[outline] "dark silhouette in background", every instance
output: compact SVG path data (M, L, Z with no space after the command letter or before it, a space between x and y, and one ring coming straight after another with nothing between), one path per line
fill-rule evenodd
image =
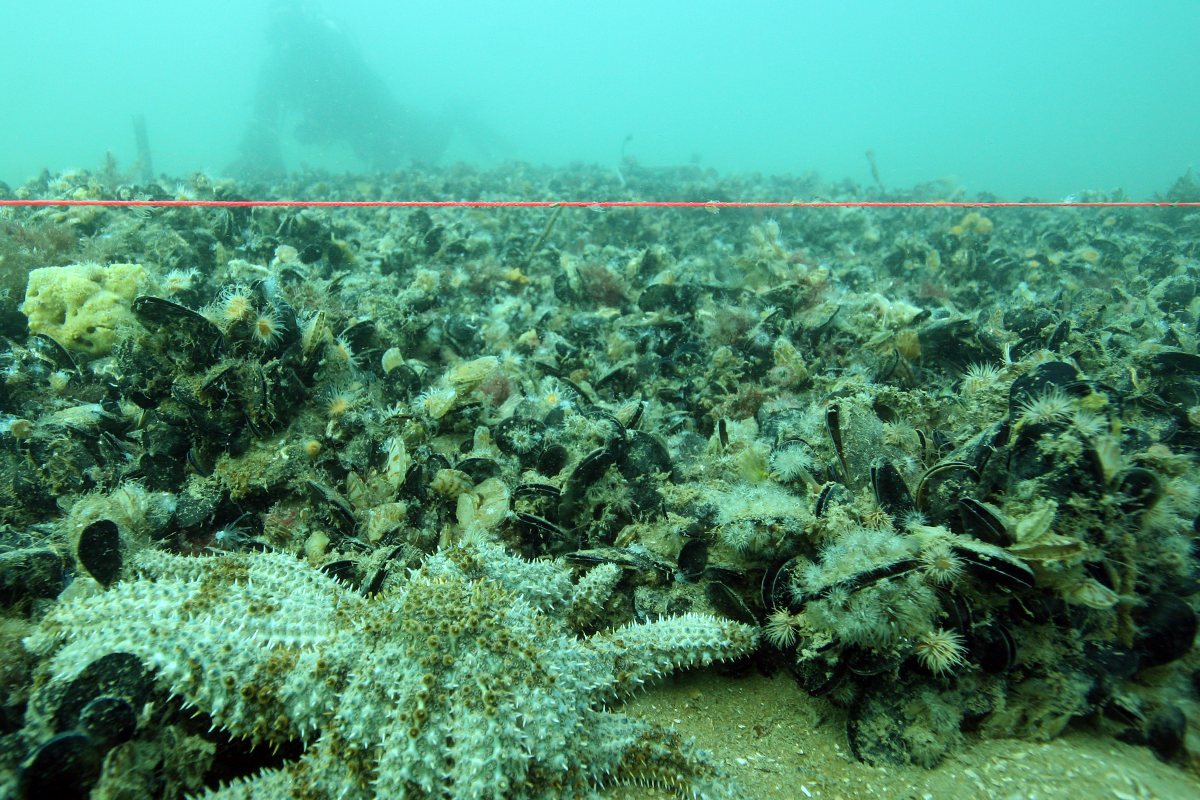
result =
M292 133L299 143L324 147L346 142L373 171L390 171L406 166L409 160L430 163L442 156L456 127L465 131L473 142L487 150L487 139L495 139L464 117L426 117L407 111L365 61L346 33L307 4L292 0L271 5L269 27L270 53L258 76L253 116L241 143L239 158L228 171L240 179L271 179L286 172L280 146L286 120L298 118Z

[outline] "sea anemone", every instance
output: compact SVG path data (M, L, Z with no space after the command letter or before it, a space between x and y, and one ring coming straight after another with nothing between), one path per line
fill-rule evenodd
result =
M223 288L218 300L219 306L219 315L222 321L227 325L246 319L254 312L254 304L251 289L241 284L234 284Z
M939 675L965 663L966 650L963 644L963 638L959 633L939 628L922 635L918 638L913 651L921 666Z
M1024 398L1020 403L1019 408L1021 412L1020 423L1027 425L1048 424L1059 421L1071 415L1074 409L1072 401L1059 386L1050 386L1037 394Z
M325 414L331 418L341 417L353 409L359 401L359 392L356 386L339 385L330 388L326 394L324 408Z
M283 320L274 309L269 307L257 314L251 325L251 336L254 341L265 346L273 345L282 338L283 328Z
M769 615L764 631L767 641L774 646L781 649L792 646L797 640L799 631L802 626L802 617L798 615L792 615L785 609L780 609Z
M952 584L964 573L964 564L961 558L955 554L949 544L940 540L921 550L919 558L924 573L935 583L941 585Z
M968 397L978 393L1001 382L1002 378L1002 369L994 365L985 363L976 363L969 366L963 376L962 385L962 393Z

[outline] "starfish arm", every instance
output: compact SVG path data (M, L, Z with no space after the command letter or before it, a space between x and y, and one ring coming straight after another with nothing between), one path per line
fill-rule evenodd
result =
M758 643L758 628L708 615L692 613L648 623L632 624L593 636L587 641L599 651L613 658L614 670L614 687L618 693L632 691L649 678L654 678L678 669L709 664L743 655L753 650Z
M313 676L337 682L348 670L334 645L347 608L365 605L365 601L291 556L280 554L231 555L218 558L188 558L144 550L134 564L148 580L121 583L102 593L61 604L48 615L38 632L25 641L32 652L54 655L50 665L56 680L70 679L96 658L112 651L137 655L164 685L235 734L271 742L311 738L329 707L307 689ZM71 642L54 652L64 638Z
M654 788L697 800L717 800L742 796L734 784L705 758L708 754L695 748L691 740L685 740L675 731L616 714L593 712L595 716L588 721L587 761L592 767L591 782L595 785L635 785Z

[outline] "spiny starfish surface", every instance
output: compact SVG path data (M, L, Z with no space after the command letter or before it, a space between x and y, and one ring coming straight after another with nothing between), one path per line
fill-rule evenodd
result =
M604 710L603 704L663 672L744 654L756 645L757 629L703 615L673 617L580 638L564 622L576 590L566 569L556 562L530 562L508 555L498 546L485 544L447 549L431 556L394 591L372 601L288 555L265 553L199 558L144 551L135 558L141 578L55 608L27 643L32 651L51 654L54 679L69 679L95 658L113 651L138 655L168 689L234 735L274 744L298 740L307 744L302 758L215 790L209 798L516 798L590 796L607 783L649 783L692 797L723 796L730 791L717 772L674 733Z

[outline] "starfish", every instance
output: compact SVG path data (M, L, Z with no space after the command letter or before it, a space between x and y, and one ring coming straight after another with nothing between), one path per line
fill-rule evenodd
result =
M254 553L188 558L145 549L134 558L139 578L55 607L26 646L48 656L54 680L69 680L97 657L114 651L135 654L155 673L160 684L234 735L273 745L299 740L306 745L302 757L210 791L209 800L290 796L305 798L495 797L499 798L588 797L608 783L656 785L692 797L723 797L733 792L717 771L675 733L607 710L603 707L660 673L742 655L757 646L757 628L695 613L622 627L581 639L566 623L573 602L586 604L584 579L576 586L560 562L528 561L507 554L495 544L450 547L432 555L395 590L370 600L286 553Z

